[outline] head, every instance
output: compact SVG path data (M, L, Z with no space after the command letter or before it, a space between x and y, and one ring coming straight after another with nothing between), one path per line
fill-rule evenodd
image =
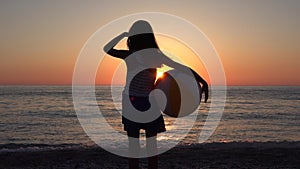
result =
M148 22L143 20L138 20L140 21L136 21L131 27L129 31L129 36L127 40L127 45L130 51L136 51L149 48L158 48L154 34L151 26Z

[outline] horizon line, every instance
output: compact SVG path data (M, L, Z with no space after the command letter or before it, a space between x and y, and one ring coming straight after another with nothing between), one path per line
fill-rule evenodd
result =
M77 86L125 86L125 84L75 84L77 85L73 84L0 84L0 86L74 86L72 85ZM269 85L261 84L251 84L247 85L243 84L231 84L227 85L208 85L211 86L246 86L266 86L264 87L273 86L283 86L281 87L288 86L293 87L293 86L297 87L300 86L300 83L299 85L295 84L296 85L284 84L279 84L281 85L275 84L267 84Z

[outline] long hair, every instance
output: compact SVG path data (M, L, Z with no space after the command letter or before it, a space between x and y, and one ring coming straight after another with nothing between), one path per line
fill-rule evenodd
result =
M159 49L151 26L148 22L143 20L138 20L140 21L136 21L131 27L129 31L129 36L127 40L127 45L130 51L134 52L137 51L144 49L151 48L155 48Z

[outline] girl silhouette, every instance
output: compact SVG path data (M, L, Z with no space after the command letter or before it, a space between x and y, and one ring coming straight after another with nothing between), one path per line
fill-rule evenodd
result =
M108 44L104 46L104 51L110 55L124 60L127 67L126 84L123 93L123 100L127 96L136 110L141 111L145 111L150 108L149 95L151 91L155 88L156 72L156 68L159 68L163 64L179 70L183 72L192 72L197 81L202 84L202 91L205 92L205 102L207 101L208 95L208 86L205 80L193 70L172 60L161 52L157 44L152 28L148 22L143 20L139 20L132 25L128 33L126 32L123 33L111 40ZM123 114L129 114L133 112L127 112L122 100L122 122L124 125L124 129L127 133L129 140L129 152L131 156L129 159L129 168L138 168L139 165L138 158L131 158L138 155L140 146L139 141L140 129L144 129L146 136L146 147L147 151L155 152L157 148L157 142L156 137L158 133L166 131L163 117L160 113L156 119L149 122L141 123L143 122L137 122L127 118ZM157 154L148 158L148 168L158 168L158 161ZM128 50L118 50L113 48L119 43L120 40L127 37L127 42ZM151 56L140 56L133 54L146 49L153 49L150 53ZM137 73L136 69L143 70ZM143 69L144 66L147 69Z

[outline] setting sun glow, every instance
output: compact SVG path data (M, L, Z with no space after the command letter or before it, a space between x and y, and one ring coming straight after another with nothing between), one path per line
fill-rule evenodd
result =
M164 72L160 71L157 71L156 79L157 77L157 79L165 77L164 76Z
M160 79L164 78L164 74L165 72L161 70L157 69L156 79L155 82L159 79Z

